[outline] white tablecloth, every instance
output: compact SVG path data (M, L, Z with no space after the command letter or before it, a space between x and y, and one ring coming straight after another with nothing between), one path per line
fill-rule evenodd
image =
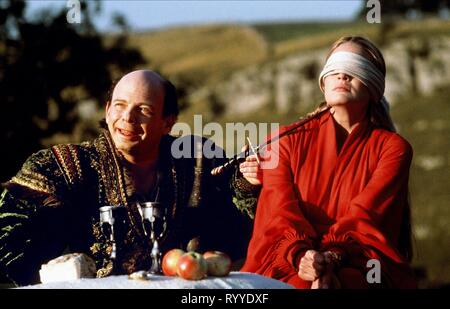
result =
M231 272L229 276L223 277L210 277L196 281L191 281L176 277L172 277L151 275L150 280L130 280L127 275L119 276L114 276L96 279L87 279L87 278L70 281L41 284L23 287L29 289L292 289L292 286L277 280L251 273L239 272Z

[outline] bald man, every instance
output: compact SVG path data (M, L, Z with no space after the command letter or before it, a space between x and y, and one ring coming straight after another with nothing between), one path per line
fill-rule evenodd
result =
M42 264L67 252L85 253L94 259L98 278L114 274L128 274L140 270L148 270L151 265L151 244L148 234L143 228L140 205L145 202L159 201L167 213L168 233L160 243L162 254L173 248L186 249L187 243L194 244L198 250L220 250L229 253L234 260L244 257L251 230L251 221L236 209L232 203L227 178L210 178L210 170L223 162L222 158L200 159L181 157L171 152L171 145L176 139L168 134L177 119L178 107L175 88L171 83L152 71L140 70L125 75L116 85L106 106L106 115L100 135L95 140L82 143L57 145L33 154L25 163L17 175L4 185L4 191L0 198L0 272L18 286L39 282L38 271ZM114 208L114 241L110 240L107 230L100 222L100 207L108 205L122 206ZM194 148L196 143L205 143L204 139L184 136L184 146Z

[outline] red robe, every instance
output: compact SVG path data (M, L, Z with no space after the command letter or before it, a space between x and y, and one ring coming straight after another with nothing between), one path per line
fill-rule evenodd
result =
M345 263L337 275L344 288L370 287L366 279L367 268L366 264L369 259L377 259L381 262L382 286L409 288L417 286L407 262L398 250L399 238L403 218L409 210L408 197L408 179L413 150L408 142L395 133L373 127L368 120L359 124L346 139L338 154L337 150L335 122L329 111L309 122L293 133L280 139L279 147L270 149L271 155L280 155L277 168L263 170L263 185L258 203L253 233L245 264L241 270L260 274L289 283L299 288L309 288L311 283L298 278L298 264L307 249L322 251L330 249L344 251L347 257ZM280 131L288 130L289 126Z

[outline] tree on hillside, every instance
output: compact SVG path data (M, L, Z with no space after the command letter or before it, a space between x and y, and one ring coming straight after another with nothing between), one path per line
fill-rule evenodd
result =
M82 1L81 11L82 17L80 24L70 24L67 20L67 8L63 8L58 11L44 11L31 21L25 17L26 2L22 0L0 0L0 100L2 108L2 120L0 124L0 143L2 147L0 181L5 181L14 175L29 155L42 147L41 140L51 136L58 132L71 132L77 120L76 105L81 100L92 99L102 105L105 101L113 77L146 63L139 51L127 47L126 31L116 37L106 47L102 37L92 23L92 18L101 9L99 1ZM124 20L119 18L120 22L125 25Z

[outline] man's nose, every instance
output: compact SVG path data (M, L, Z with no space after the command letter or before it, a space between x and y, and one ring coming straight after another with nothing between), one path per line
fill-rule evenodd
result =
M136 114L133 108L127 108L124 112L122 116L122 119L127 122L130 123L135 123L136 121Z

